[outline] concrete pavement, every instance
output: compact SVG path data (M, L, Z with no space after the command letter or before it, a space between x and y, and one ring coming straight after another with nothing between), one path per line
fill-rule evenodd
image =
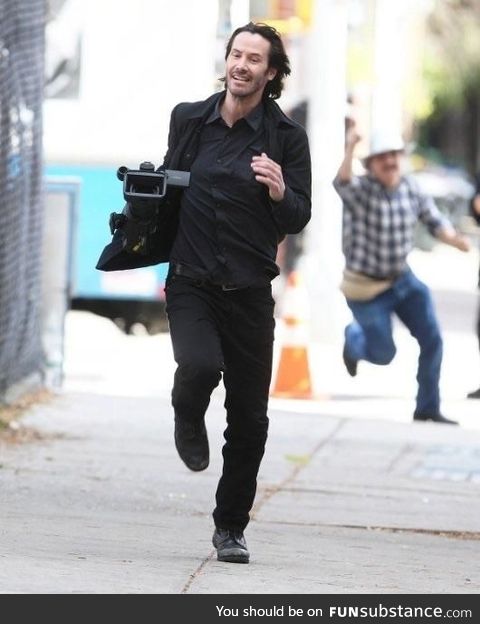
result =
M478 561L479 543L480 432L465 429L272 410L271 435L261 474L257 502L246 536L253 557L249 567L216 562L210 540L212 529L210 513L221 464L222 407L214 400L207 418L212 450L211 466L204 473L190 473L177 458L173 445L170 410L166 400L68 393L33 409L24 422L42 432L44 438L28 444L2 447L1 487L0 592L42 593L477 593L480 589Z
M67 326L66 378L64 389L49 402L33 406L21 421L42 435L31 442L17 445L0 443L0 592L9 593L313 594L318 593L479 593L480 585L478 558L480 551L480 402L465 400L464 396L478 381L478 357L473 329L458 320L458 307L444 306L446 357L442 389L446 414L461 421L461 428L411 422L416 352L408 335L396 327L398 354L393 364L385 368L360 366L359 377L350 380L342 366L338 344L310 345L310 357L317 395L312 401L272 399L270 436L259 480L258 495L246 536L252 560L248 566L217 563L211 541L214 494L220 470L224 418L221 389L215 392L207 416L212 458L210 467L202 473L190 473L176 456L168 395L174 366L167 336L143 337L123 336L110 322L84 313L70 313ZM475 292L459 288L447 288L450 298L438 290L440 303L466 295L471 311L465 304L460 312L474 318Z

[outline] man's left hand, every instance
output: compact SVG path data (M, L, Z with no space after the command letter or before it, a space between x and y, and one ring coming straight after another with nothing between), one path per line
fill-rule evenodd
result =
M470 240L466 237L458 232L450 225L446 225L437 230L436 237L443 242L449 245L454 247L459 250L464 252L468 252L471 247Z
M455 243L454 245L458 250L462 251L467 252L470 250L471 246L470 242L468 238L459 234L457 234L455 239Z
M269 190L269 195L272 200L278 202L284 198L285 190L285 183L283 177L282 170L279 164L269 158L266 153L263 153L259 156L253 156L251 164L253 170L257 181L267 186Z

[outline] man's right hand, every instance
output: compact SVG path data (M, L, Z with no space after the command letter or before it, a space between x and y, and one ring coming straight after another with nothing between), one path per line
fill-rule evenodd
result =
M357 132L353 124L347 131L345 137L345 151L343 160L337 173L336 179L342 183L347 183L351 181L353 173L352 168L352 163L354 155L354 149L356 145L362 138Z
M353 150L357 143L361 141L362 138L360 134L356 131L355 127L350 127L346 134L346 149Z

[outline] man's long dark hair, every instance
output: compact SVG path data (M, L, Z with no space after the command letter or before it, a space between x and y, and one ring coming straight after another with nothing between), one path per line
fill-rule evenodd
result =
M264 23L259 23L249 22L249 23L236 29L232 34L226 46L225 60L227 60L231 50L235 37L242 32L248 32L254 34L258 34L270 42L269 63L268 61L269 68L273 68L277 70L275 77L266 84L263 95L264 98L278 99L281 95L284 85L284 78L291 73L290 62L285 50L281 37L276 29ZM225 81L225 77L220 80Z

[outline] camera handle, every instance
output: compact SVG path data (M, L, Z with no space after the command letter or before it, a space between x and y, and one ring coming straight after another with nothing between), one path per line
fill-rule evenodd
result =
M160 171L156 171L153 163L146 161L141 163L138 170L131 170L124 166L119 167L117 171L117 178L123 182L123 193L124 197L127 202L135 199L158 200L163 199L166 194L168 186L180 188L185 188L189 186L191 172L167 169ZM148 193L142 192L146 187L149 191Z
M164 172L153 173L129 171L125 173L124 179L123 194L126 201L138 199L146 199L150 200L155 199L159 200L165 197L167 189L168 175ZM145 186L147 183L154 192L146 193L136 191L136 182L138 182L138 186ZM158 184L160 181L161 187Z

